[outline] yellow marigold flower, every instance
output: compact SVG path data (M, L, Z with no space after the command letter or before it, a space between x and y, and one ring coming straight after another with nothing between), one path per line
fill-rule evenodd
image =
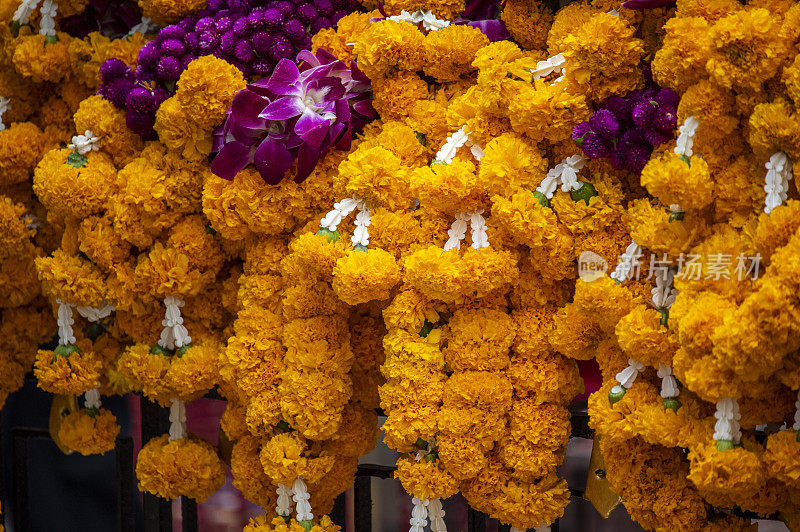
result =
M445 251L436 245L418 250L405 259L405 282L430 298L448 302L460 301L466 298L480 298L505 290L516 281L518 274L514 257L508 251L499 251L492 248L485 248L480 251L469 248L465 253L455 250Z
M576 363L560 354L546 352L529 358L513 357L507 369L507 374L513 385L516 394L520 396L527 396L536 404L549 403L560 403L565 404L578 394L583 392L583 386Z
M386 206L392 209L400 209L407 208L413 201L408 175L408 168L402 165L401 159L385 148L377 146L372 148L358 149L353 152L339 165L339 173L334 182L334 186L343 188L347 194L354 194L365 200L370 206Z
M793 106L783 99L779 99L773 102L756 105L749 119L749 142L755 154L762 159L767 159L777 151L783 151L792 159L800 158L800 117Z
M83 100L74 115L76 131L83 132L90 129L100 140L101 151L111 155L116 165L121 167L129 162L142 151L142 142L140 137L127 128L125 112L115 107L110 101L99 95L94 95Z
M110 157L100 152L90 152L85 155L85 161L72 163L68 156L73 152L65 147L47 152L37 166L34 173L33 184L34 191L42 203L48 210L48 217L54 221L77 221L93 214L100 214L105 211L115 187L116 170Z
M108 301L109 297L104 276L96 266L78 256L71 256L59 249L50 257L40 257L36 259L36 269L44 291L53 297L75 304L87 305L102 307L104 301Z
M707 163L701 157L692 157L686 160L672 152L666 152L661 158L652 158L645 166L641 175L641 184L657 199L664 205L679 204L683 209L692 210L700 210L709 204L713 199L714 186Z
M505 466L514 470L516 475L526 480L538 479L546 475L554 473L564 460L565 448L553 448L534 444L523 437L516 437L506 433L498 443L498 456Z
M610 14L601 13L594 16L576 31L565 38L563 51L566 62L566 80L569 90L577 94L584 94L591 100L600 101L612 95L623 95L642 85L641 71L636 67L640 62L643 51L643 42L634 37L634 30L618 17Z
M96 454L103 454L114 449L117 435L119 434L120 428L113 413L103 408L93 412L86 409L71 413L64 418L61 424L58 435L61 442L69 448L85 456Z
M423 51L425 59L424 70L425 74L434 78L440 82L457 81L460 77L470 74L474 69L472 63L479 49L489 44L489 40L479 29L464 25L451 24L446 27L437 31L430 31L425 38Z
M34 169L48 148L49 142L46 135L32 122L20 122L12 124L0 132L0 184L4 187L28 180L33 173Z
M388 299L392 290L400 280L400 269L393 255L384 250L375 248L363 251L352 251L337 261L334 271L333 289L341 300L350 305L355 305L372 301L380 301Z
M552 22L547 38L547 45L549 57L555 55L564 51L564 42L569 35L585 24L596 14L600 12L598 9L585 3L574 2L567 5L557 11Z
M199 0L178 1L176 0L138 0L139 7L141 8L143 16L150 18L153 22L159 26L166 26L190 15L206 7L206 2Z
M702 17L712 22L742 9L742 5L736 0L679 0L677 7L677 17Z
M403 255L428 245L432 236L435 236L434 242L440 245L444 244L447 233L448 224L446 218L433 216L429 219L427 218L434 213L427 212L423 215L417 211L407 212L392 211L382 208L371 211L371 223L369 227L370 244L390 252L398 259Z
M151 352L149 345L140 343L127 347L117 362L118 370L134 390L141 390L151 399L167 404L171 398L168 394L172 391L167 388L164 378L170 367L170 358L165 355Z
M509 0L502 6L501 17L513 39L527 49L541 49L545 47L550 29L553 22L553 13L543 2L523 0Z
M81 222L78 232L78 237L80 244L80 251L86 254L92 262L107 270L113 269L116 264L123 262L130 257L130 244L122 239L113 226L109 217L89 216Z
M526 81L512 80L505 80L504 90L508 91L508 108L506 112L512 128L517 132L527 136L537 142L547 139L552 142L560 141L570 136L573 125L589 118L590 113L587 106L586 98L582 90L574 93L564 89L564 82L551 83L538 79L531 84ZM599 84L591 86L599 89Z
M800 444L797 439L797 431L793 430L782 430L769 436L767 440L766 450L763 459L772 475L782 481L789 485L796 485L800 478L800 454L798 451Z
M688 252L704 235L708 229L704 220L697 217L688 216L681 220L670 220L669 211L664 207L653 205L647 200L633 200L628 206L626 216L628 225L631 231L631 237L642 246L658 253L666 253L673 257Z
M723 86L750 89L755 91L759 90L763 82L774 76L783 61L787 44L780 34L780 18L774 16L769 10L761 8L751 8L744 10L740 10L719 20L710 28L711 54L706 65L706 69L713 80Z
M481 159L478 174L479 179L488 183L487 187L491 194L498 194L502 196L509 196L520 188L535 189L541 181L542 175L546 174L548 161L538 149L520 137L511 133L506 133L494 139L483 147L484 155Z
M151 439L142 449L137 458L136 472L139 490L168 499L173 499L184 496L202 502L221 487L225 480L225 468L211 445L207 441L185 437L170 441L167 434Z
M57 32L57 43L46 43L44 35L38 34L21 36L14 49L13 62L16 71L22 76L30 78L37 83L49 82L58 83L72 72L69 51L69 44L72 38L68 33Z
M323 236L308 232L302 234L289 244L290 255L285 258L282 264L284 279L302 279L313 275L324 281L332 281L334 268L338 260L345 255L349 244L342 237L333 243Z
M410 0L388 0L383 6L387 13L391 15L398 15L403 10L407 11L411 13L422 10L429 10L439 18L451 20L464 11L465 7L465 0L440 0L432 1Z
M662 316L654 309L641 305L635 305L628 314L619 321L616 328L617 340L622 348L630 357L647 365L657 368L660 364L671 365L673 353L677 347L676 340L661 323Z
M292 367L281 373L281 382L279 390L281 398L281 410L283 418L293 426L303 436L317 440L326 439L332 436L337 430L342 417L342 411L352 395L352 382L348 376L329 375L319 371L302 371Z
M168 148L175 151L189 161L197 161L204 160L211 152L212 146L211 131L201 126L196 119L203 114L196 114L192 108L182 106L176 95L163 102L156 113L156 118L154 128L158 134L161 141Z
M283 330L284 334L283 341L286 348L284 359L286 366L311 372L316 371L343 376L348 372L352 361L353 354L350 347L346 321L340 316L326 316L322 315L304 319L295 319L286 323Z
M704 68L710 56L711 46L709 35L710 20L700 16L672 17L665 25L666 34L662 45L653 58L652 67L653 76L661 86L671 88L682 93L689 87L703 80L706 75Z
M341 528L333 523L328 515L323 515L320 520L309 529L304 528L296 519L292 519L288 522L281 516L270 519L268 515L261 515L250 519L250 521L244 528L243 532L340 532ZM263 504L264 509L275 505L270 505ZM312 508L318 508L318 504L314 504Z
M689 456L690 464L690 471L687 477L699 490L713 493L718 492L723 493L728 497L738 500L754 495L764 482L766 473L764 467L757 454L742 447L720 452L717 448L715 442L701 442L690 450Z
M218 363L219 353L223 347L212 339L208 338L188 347L184 354L177 354L173 357L168 370L164 376L165 384L173 390L184 401L190 401L201 397L215 386L219 376Z
M75 346L65 346L66 349L72 349L71 354L61 354L61 349L57 349L57 352L39 350L37 354L34 369L34 373L38 380L39 387L51 393L64 395L75 394L80 394L95 387L100 379L102 368L102 361L90 352L83 352Z
M436 440L437 455L445 470L458 480L463 481L473 478L488 465L488 458L484 449L475 439L449 434L438 434Z
M800 226L800 200L789 199L786 203L774 209L770 214L760 213L754 237L754 243L759 253L767 260L780 248L787 245Z
M263 445L259 454L261 463L266 474L275 484L291 485L295 479L299 477L311 484L318 482L322 477L328 473L333 465L334 457L325 453L314 455L305 440L295 432L276 434Z
M233 484L248 500L265 508L270 508L275 505L277 498L275 487L265 473L259 458L261 441L257 438L248 434L238 439L234 444L231 456L231 470L233 477Z
M352 13L342 18L337 22L336 29L322 29L312 37L312 50L315 54L318 49L322 48L328 51L341 60L347 62L352 59L356 59L352 46L347 44L357 42L363 32L370 28L372 18L384 16L376 9L367 13L357 12Z
M100 75L100 67L103 62L110 57L107 52L111 39L98 32L91 32L83 39L72 39L68 49L72 65L72 71L81 83L92 89L96 89L102 81ZM59 6L59 14L62 14Z
M695 116L699 122L695 138L698 142L705 137L723 138L727 143L739 124L739 119L734 113L735 103L732 91L726 89L709 80L703 79L688 87L681 98L678 108L678 121L682 124L689 116ZM699 152L704 154L707 150Z
M416 461L412 456L397 459L397 469L395 476L402 484L407 493L421 499L446 498L458 492L458 482L443 466L442 462L438 460L429 461L425 460Z
M419 197L421 205L442 211L451 215L461 212L468 212L490 206L488 187L492 184L479 179L475 166L472 161L461 158L456 158L449 164L435 164L418 168L412 172L410 178L412 191Z
M449 330L448 344L444 351L445 359L449 367L456 371L472 370L493 371L500 371L508 365L510 348L515 336L513 319L507 313L487 308L481 309L458 309L449 321Z
M196 123L201 129L210 130L223 122L235 94L246 86L243 74L240 70L224 60L209 55L193 60L181 74L177 86L176 98L182 108L188 111L192 121Z
M384 120L397 120L408 116L414 103L419 100L425 100L428 96L428 84L416 72L399 72L392 76L374 80L372 85L373 93L373 106Z
M535 482L519 481L509 478L506 486L496 492L492 498L493 514L503 522L513 523L517 527L524 529L534 527L537 523L552 522L561 517L570 499L569 490L566 480L558 477L554 472Z
M366 75L372 79L388 76L398 71L420 71L424 63L424 47L425 37L415 25L402 21L398 22L386 20L374 23L360 35L354 47L353 51L358 58L360 68Z
M22 77L12 68L5 68L0 71L0 93L11 100L11 104L3 115L3 120L6 125L25 122L28 118L37 113L42 102L48 98L48 91L43 84L34 83L30 78ZM7 65L8 61L1 60L4 52L13 53L13 46L8 45L8 50L0 51L0 63Z

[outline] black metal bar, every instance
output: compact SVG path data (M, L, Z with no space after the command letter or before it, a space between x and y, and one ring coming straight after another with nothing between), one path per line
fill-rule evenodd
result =
M143 496L144 532L172 532L172 522L171 501L146 493ZM168 410L141 397L140 402L141 432L143 445L152 438L168 432L169 428L169 417Z
M587 411L571 411L571 415L570 419L571 425L571 437L583 438L588 439L592 439L594 435L594 430L589 427L589 416Z
M346 492L343 492L336 497L333 508L331 512L330 517L334 524L339 525L344 531L346 526Z
M14 488L14 532L30 532L30 510L28 470L28 440L32 438L49 437L48 431L41 429L16 427L12 429L12 452Z
M500 523L498 526L498 532L510 532L510 529L511 525L505 524Z
M181 497L182 532L198 532L198 515L197 502L193 499L186 497Z
M135 485L133 465L133 442L130 436L118 437L116 441L116 466L117 488L117 514L120 532L134 532L135 528L135 520L134 493Z
M482 513L477 511L470 507L468 507L467 518L467 532L486 532L486 515Z
M557 518L550 526L550 531L553 532L558 532L559 530L559 521Z
M354 526L356 531L361 532L371 532L372 528L372 508L371 485L371 475L357 475L354 486Z
M374 477L384 479L388 479L393 478L393 474L397 467L377 464L359 464L356 475L358 477Z

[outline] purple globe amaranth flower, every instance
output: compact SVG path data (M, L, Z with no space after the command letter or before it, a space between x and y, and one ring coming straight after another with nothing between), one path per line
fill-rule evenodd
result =
M127 64L120 60L115 58L111 58L103 62L100 69L101 78L103 83L110 83L112 80L123 77L131 77L131 69Z
M137 61L138 65L146 69L154 69L161 54L158 43L155 41L149 41L140 49Z
M164 54L168 55L179 56L184 54L186 50L186 47L182 41L175 39L166 39L161 44L161 49Z
M306 35L306 30L303 24L299 20L295 19L290 19L283 24L282 31L285 36L292 42L299 42Z
M228 16L222 16L217 18L215 22L215 26L218 32L222 33L227 32L232 29L233 24L233 20Z
M265 28L271 31L278 31L286 20L283 13L279 9L275 8L269 8L264 11L263 15L263 19Z
M649 127L655 115L659 105L655 100L648 100L639 101L633 108L632 113L633 122L640 127Z
M102 95L116 107L120 109L125 109L125 105L127 96L134 86L134 80L128 77L119 77L111 80L109 83L101 85L98 89L98 94Z
M587 120L578 124L573 128L572 135L572 139L577 146L582 147L586 136L590 132L592 132L592 129Z
M651 146L657 146L671 140L672 136L673 136L672 132L668 132L655 129L645 129L644 134L645 139Z
M329 18L325 17L319 17L313 21L310 27L311 32L315 34L323 29L327 29L332 27L332 22Z
M221 35L220 42L219 48L222 53L226 55L232 56L235 51L235 47L238 40L231 30Z
M195 31L202 33L208 30L216 30L216 26L215 21L213 17L207 16L208 17L203 17L198 20L195 25Z
M612 112L620 123L631 121L631 112L633 105L630 100L617 96L611 96L602 102L601 108L606 109Z
M620 130L619 122L613 112L607 109L598 109L590 118L588 122L590 127L601 137L608 140L616 138Z
M179 78L182 68L181 60L173 56L164 56L160 58L156 67L156 77L163 82L174 82Z
M277 62L277 61L291 57L293 53L294 48L290 41L285 36L278 34L273 37L269 54L270 58Z
M307 25L312 23L316 19L318 15L317 11L313 4L309 3L304 3L297 7L296 14L297 19L303 23Z
M256 54L260 56L266 55L269 51L271 47L272 41L272 37L268 33L264 31L260 31L253 34L250 38L250 42L252 47Z
M234 54L237 60L243 63L249 63L255 59L255 55L251 46L248 41L239 41L236 45Z
M250 26L246 17L242 17L234 21L232 28L233 33L239 38L243 38L249 35L251 30Z
M253 83L236 94L224 125L215 134L214 150L218 152L211 165L212 173L229 180L250 163L254 164L267 183L278 184L297 159L296 181L301 182L312 172L320 156L332 147L349 148L353 129L361 126L368 120L376 116L370 102L370 82L351 60L350 68L321 48L316 55L304 50L297 55L297 60L303 67L302 72L294 61L283 59L276 66L271 77Z
M270 5L275 8L283 15L284 19L288 18L294 15L295 11L295 6L293 3L286 0L279 0Z
M220 44L220 37L218 33L214 30L206 30L201 33L199 37L199 48L201 53L205 54L209 54L213 52Z
M186 32L181 26L172 24L163 28L159 31L159 39L164 40L168 40L172 39L181 40L184 36Z
M259 7L250 12L246 17L248 26L252 30L257 30L261 29L265 27L265 23L264 14L265 10L263 7Z
M319 15L330 18L334 15L335 10L332 3L328 0L314 0L314 5Z
M652 126L662 131L666 131L670 132L674 131L677 126L677 110L675 107L661 106L656 112L652 122Z
M255 75L264 76L268 74L272 71L274 64L266 58L256 58L250 66L252 71Z
M246 12L250 11L253 7L251 0L228 0L228 4L231 9L237 11L242 12Z
M590 159L597 159L607 157L610 153L612 149L610 142L603 138L594 131L589 131L585 136L583 140L582 149L585 155Z
M660 106L677 107L680 101L680 97L677 92L672 89L666 88L660 90L653 98Z
M128 94L126 100L126 106L128 110L141 115L155 114L157 107L156 98L153 92L143 87L134 87Z

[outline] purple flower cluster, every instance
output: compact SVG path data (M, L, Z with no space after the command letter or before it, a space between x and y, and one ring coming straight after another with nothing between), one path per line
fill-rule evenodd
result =
M332 147L349 149L353 130L357 130L376 114L371 104L371 87L369 79L357 68L353 60L349 67L322 48L315 55L306 50L300 52L296 58L303 68L302 72L294 61L281 59L270 78L254 82L236 94L224 125L215 133L214 150L217 154L211 164L212 173L230 181L249 164L253 164L266 182L273 185L279 183L297 160L296 182L301 182L312 172L319 158Z
M294 57L298 51L310 48L312 35L322 29L333 27L338 20L358 8L357 0L272 0L265 2L258 0L211 0L207 8L194 15L162 29L156 38L143 46L138 55L138 66L135 71L124 70L116 63L107 67L104 63L103 83L98 91L118 107L127 111L129 128L146 138L154 136L152 126L164 89L168 95L174 93L176 82L189 63L200 56L213 55L229 62L241 70L247 78L269 75L279 60ZM128 106L128 98L134 88L138 89L134 107Z
M607 98L587 121L577 124L574 128L572 134L573 141L583 150L585 156L591 159L609 158L614 167L640 173L649 159L654 147L670 140L673 136L677 123L677 107L679 100L678 94L670 89L661 89L650 83L645 89L634 91L624 97L614 96Z

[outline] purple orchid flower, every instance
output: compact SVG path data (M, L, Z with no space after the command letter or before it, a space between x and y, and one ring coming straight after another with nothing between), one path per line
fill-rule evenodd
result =
M270 78L254 82L235 96L224 125L215 134L214 149L217 154L211 166L212 173L229 180L249 164L253 164L268 184L280 183L296 159L297 163L295 181L300 182L310 175L319 160L330 148L349 149L353 131L376 116L370 102L370 84L368 78L357 69L353 61L349 67L324 50L319 50L316 55L303 50L297 55L298 64L287 59L280 60Z

